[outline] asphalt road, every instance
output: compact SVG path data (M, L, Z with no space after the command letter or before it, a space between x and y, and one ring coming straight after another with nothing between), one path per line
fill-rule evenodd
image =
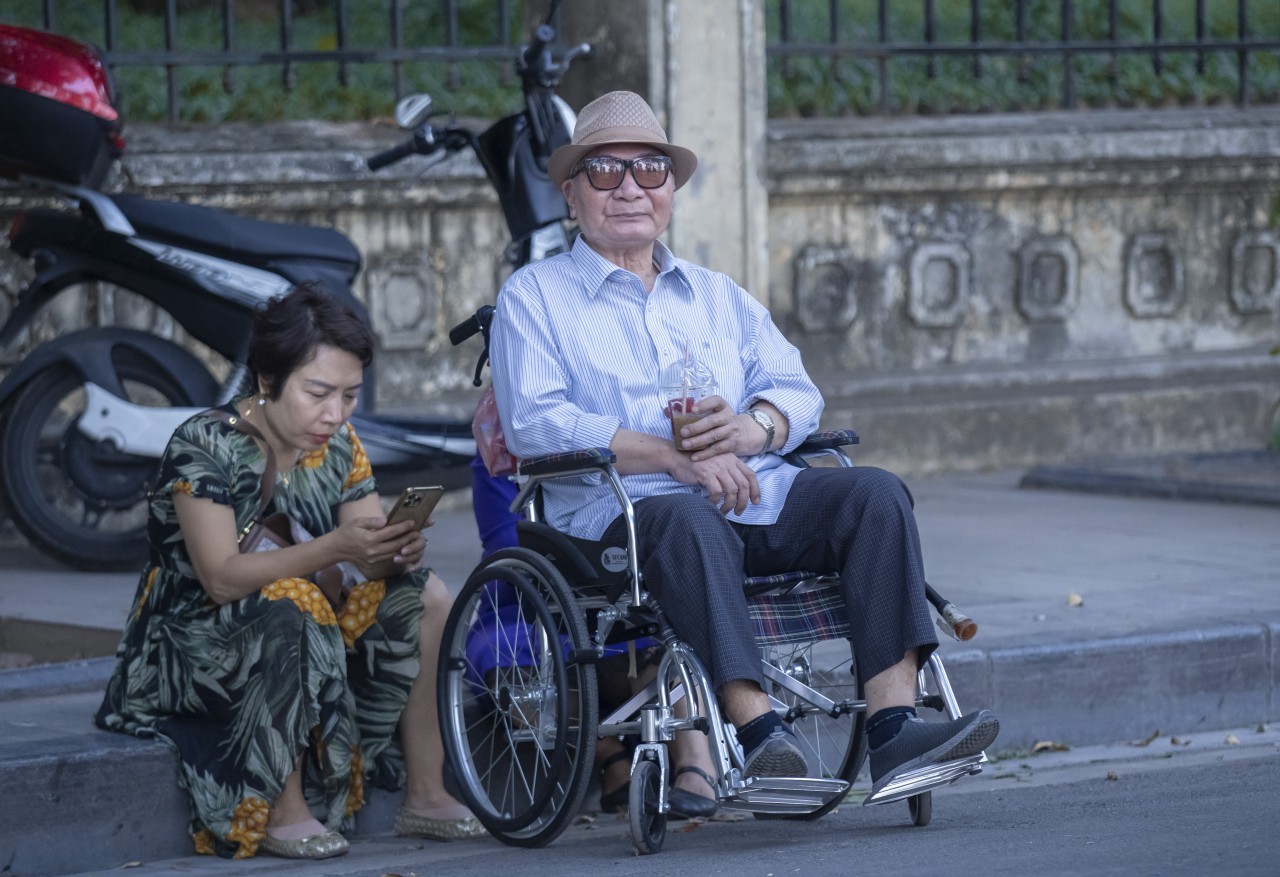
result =
M360 840L347 857L322 863L288 862L267 857L240 863L194 858L136 865L127 872L135 877L171 874L357 875L361 877L493 877L497 875L576 877L687 877L691 874L737 877L823 877L855 873L876 877L1011 875L1146 875L1173 877L1276 875L1280 852L1276 818L1280 811L1280 730L1239 729L1182 739L1161 737L1139 747L1134 741L1061 753L1012 757L990 765L984 774L935 793L931 826L912 828L904 803L866 809L851 803L817 822L761 822L750 819L694 825L673 822L663 852L642 858L633 854L626 823L611 816L574 825L554 844L538 851L510 848L493 841L438 844L389 839Z

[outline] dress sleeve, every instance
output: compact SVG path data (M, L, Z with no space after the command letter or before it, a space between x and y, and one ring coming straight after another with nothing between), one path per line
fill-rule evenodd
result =
M181 424L171 438L161 461L158 485L154 491L155 495L183 494L209 499L224 505L233 505L232 474L234 470L231 464L234 450L231 446L232 437L240 434L226 430L220 422L211 418L197 416Z
M343 504L357 500L376 492L376 484L367 454L352 425L348 422L344 428L350 445L350 463L342 486L339 503Z

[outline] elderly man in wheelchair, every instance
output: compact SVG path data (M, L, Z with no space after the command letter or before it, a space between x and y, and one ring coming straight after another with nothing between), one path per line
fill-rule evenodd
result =
M660 848L665 827L668 741L680 731L707 733L720 805L765 814L814 817L839 804L869 750L872 789L866 804L908 799L917 825L929 821L929 789L978 770L999 726L989 709L961 716L939 660L911 497L900 478L879 469L849 466L838 446L856 441L852 432L817 434L823 399L766 309L727 277L676 258L659 240L670 219L674 193L697 167L693 152L670 144L648 105L635 94L614 91L583 108L572 143L555 151L549 166L583 232L570 251L515 272L500 293L490 341L494 386L509 448L520 458L521 547L496 554L478 568L460 594L446 630L439 688L445 741L464 798L492 834L509 843L540 846L564 830L585 793L596 736L638 732L641 742L633 757L630 816L633 839L644 853ZM662 642L654 682L600 720L595 688L597 665L641 635ZM947 710L949 720L926 721L915 714L918 705ZM806 465L801 450L838 465ZM485 616L519 623L484 627ZM938 693L925 688L927 668Z

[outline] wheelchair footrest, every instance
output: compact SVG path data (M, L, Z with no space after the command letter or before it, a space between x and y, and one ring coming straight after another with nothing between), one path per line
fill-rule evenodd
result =
M845 795L850 784L842 780L807 778L754 777L748 779L745 785L728 797L720 799L721 807L759 813L804 814L812 812L838 796Z
M987 760L984 752L972 756L936 764L923 766L900 776L876 793L867 797L862 804L867 805L889 803L911 797L937 787L949 784L965 776L979 774Z

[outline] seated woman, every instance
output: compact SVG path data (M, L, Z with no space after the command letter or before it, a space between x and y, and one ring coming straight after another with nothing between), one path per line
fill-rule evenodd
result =
M486 832L470 812L444 790L435 692L437 644L452 599L441 580L422 566L426 540L410 521L387 525L365 452L348 422L373 352L372 336L351 310L319 288L300 287L268 304L256 318L249 360L257 391L230 404L221 416L204 412L182 424L168 443L149 511L150 555L117 654L118 662L95 720L100 727L166 740L180 756L179 781L194 803L191 831L198 852L245 858L262 851L291 858L322 858L346 853L349 844L338 830L365 801L365 783L407 791L396 821L397 834L441 840L480 836ZM314 535L314 540L272 551L240 554L237 537L251 525L260 500L263 471L271 455L278 468L272 504ZM356 568L358 582L337 612L308 576L338 562ZM243 418L262 439L237 429L232 418Z

